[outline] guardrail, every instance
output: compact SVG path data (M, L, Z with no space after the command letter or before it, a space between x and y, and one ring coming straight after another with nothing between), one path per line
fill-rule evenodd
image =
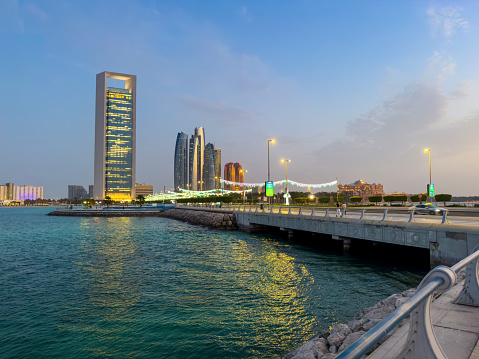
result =
M430 358L447 359L435 335L431 321L431 303L435 292L444 293L457 283L458 272L466 267L466 274L464 288L456 303L475 306L479 306L479 246L477 246L470 255L452 267L438 266L427 274L419 285L417 293L407 301L336 357L336 359L355 359L360 358L370 350L397 325L408 316L411 316L408 336L405 345L395 359L407 358L412 359L419 359Z

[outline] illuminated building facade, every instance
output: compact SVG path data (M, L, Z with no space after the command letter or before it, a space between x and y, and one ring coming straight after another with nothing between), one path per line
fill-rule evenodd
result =
M14 186L14 194L15 192L14 199L15 201L30 200L43 199L43 187L35 187L31 185L25 185L23 186Z
M7 183L5 184L6 188L6 200L14 200L14 184L12 183Z
M188 189L188 151L188 135L180 131L177 136L176 144L175 148L174 167L174 186L176 192L180 189Z
M191 136L189 147L189 184L190 190L204 190L204 179L203 177L204 173L203 169L204 165L205 135L205 134L203 127L195 128L194 135Z
M153 185L143 184L135 184L135 188L136 196L141 195L142 195L146 198L148 196L153 195Z
M244 172L240 163L234 163L235 173L235 182L244 183ZM237 188L235 189L242 190L245 188L243 186L237 186Z
M225 164L224 171L224 179L227 181L235 181L235 168L233 163L232 162L228 162L230 163ZM235 189L234 186L226 184L224 185L224 189L229 189L227 190Z
M87 192L83 186L77 185L68 185L68 199L79 199L88 198L88 196Z
M205 183L204 190L211 190L215 189L215 176L216 172L215 161L215 151L213 143L209 143L205 146L204 157L204 173L203 177Z
M359 196L365 199L370 196L379 195L384 195L383 189L383 185L379 184L369 184L361 180L359 180L349 185L342 185L338 184L337 189L340 194L348 197L355 196Z
M214 148L215 162L215 189L219 189L221 188L220 184L221 174L221 149L219 148Z
M136 76L110 72L97 73L96 82L95 142L94 192L94 199L103 199L108 196L117 201L130 200L136 197L135 190L136 138ZM107 79L125 80L125 88L107 87Z

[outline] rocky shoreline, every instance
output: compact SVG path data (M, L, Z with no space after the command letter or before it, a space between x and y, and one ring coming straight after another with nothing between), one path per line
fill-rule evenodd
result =
M227 214L220 212L178 209L173 208L158 215L162 217L173 219L192 224L214 229L227 230L234 230L238 229L235 216L234 214Z
M409 299L415 294L417 289L413 288L400 293L394 294L383 300L371 307L362 309L355 319L345 324L340 323L336 324L332 327L330 332L315 337L298 348L282 357L282 359L332 359L356 341L363 335ZM389 333L374 349L392 335L402 324L402 323Z

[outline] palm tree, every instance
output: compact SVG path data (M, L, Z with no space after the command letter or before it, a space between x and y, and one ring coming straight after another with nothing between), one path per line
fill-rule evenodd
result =
M113 201L112 200L110 196L106 196L104 200L104 204L106 204L108 209L109 205L111 205Z
M138 203L140 204L140 209L142 206L145 202L145 197L142 195L138 195L137 198Z

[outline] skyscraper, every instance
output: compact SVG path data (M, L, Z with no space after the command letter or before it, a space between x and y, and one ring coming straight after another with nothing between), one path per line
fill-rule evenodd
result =
M68 199L80 199L87 198L88 196L86 191L84 187L80 185L68 185Z
M221 150L220 148L216 148L214 149L215 159L215 189L220 189L221 169Z
M176 192L180 189L188 189L188 155L188 135L180 131L177 136L176 144L175 148L174 169L174 186Z
M234 163L235 173L235 178L234 180L235 182L244 183L244 172L240 163ZM236 189L241 190L245 189L244 188L243 186L237 186Z
M224 178L226 181L230 181L234 182L235 180L235 168L233 163L232 162L228 162L230 163L225 164L224 171ZM225 189L234 189L236 188L232 185L229 185L225 184Z
M114 200L129 200L135 197L136 134L136 76L110 72L103 72L96 75L96 100L95 123L95 156L94 179L94 199L103 199L108 195ZM125 88L107 87L107 79L125 80Z
M215 175L216 171L215 166L215 155L214 146L212 143L208 143L205 147L204 156L204 165L203 169L204 174L203 176L205 184L204 185L204 190L211 190L215 189Z
M190 190L203 190L204 186L203 170L204 164L205 136L203 127L195 128L194 135L191 136L189 147L189 180Z

